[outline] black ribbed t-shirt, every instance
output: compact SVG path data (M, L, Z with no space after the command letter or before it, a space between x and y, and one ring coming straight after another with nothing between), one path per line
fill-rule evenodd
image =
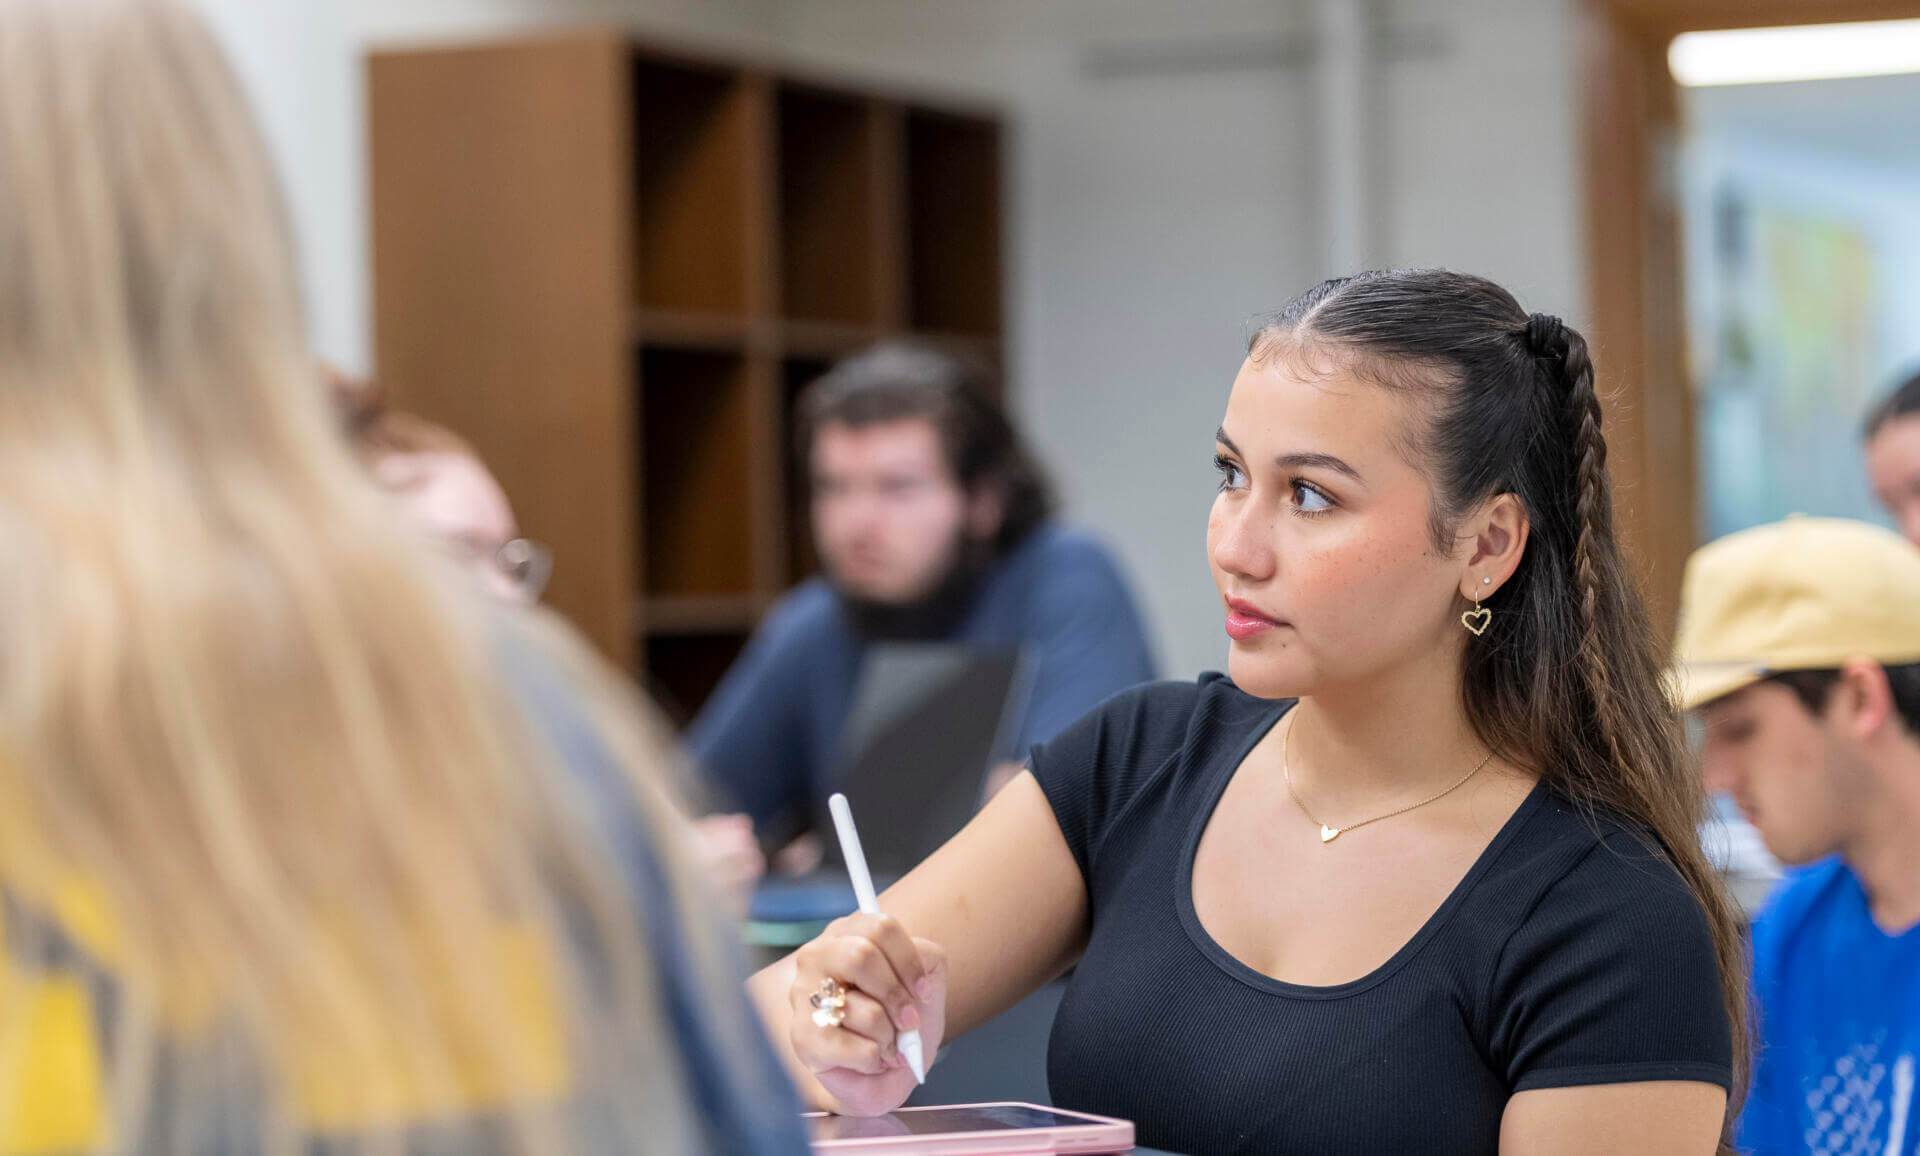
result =
M1549 788L1537 785L1429 922L1384 964L1360 979L1334 986L1303 986L1270 979L1232 958L1201 926L1192 901L1192 863L1202 832L1235 769L1291 704L1247 696L1220 674L1191 683L1156 683L1119 695L1033 752L1031 765L1084 876L1090 896L1091 938L1056 1014L1047 1060L1051 1095L1060 1106L1133 1119L1141 1144L1196 1154L1495 1153L1505 1102L1526 1089L1656 1080L1730 1084L1731 1044L1706 917L1678 874L1623 825L1582 814Z

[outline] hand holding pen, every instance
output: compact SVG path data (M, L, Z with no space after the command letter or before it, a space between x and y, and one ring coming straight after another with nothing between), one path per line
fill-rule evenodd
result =
M836 794L829 802L861 911L834 922L823 935L795 953L795 979L788 998L793 1011L790 1032L794 1051L845 1115L881 1114L900 1106L924 1075L924 1063L938 1048L944 1027L947 974L944 953L933 942L913 938L892 918L881 914L845 798Z
M845 862L861 913L873 917L881 916L875 891L846 796L836 791L828 801ZM917 1083L925 1083L925 1067L922 1038L915 1023L902 1022L896 1038L897 1051L914 1074ZM915 982L916 999L922 996L929 981L923 978ZM916 1009L909 1005L904 1018L917 1020Z

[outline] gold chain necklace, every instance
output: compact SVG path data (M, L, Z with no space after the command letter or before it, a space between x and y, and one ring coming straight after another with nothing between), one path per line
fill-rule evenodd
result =
M1320 828L1320 839L1323 844L1329 843L1345 832L1403 814L1435 802L1463 786L1491 761L1492 751L1463 777L1437 794L1408 806L1341 827L1329 826L1313 815L1296 791L1291 777L1288 757L1291 735L1297 715L1287 719L1287 728L1282 737L1282 759L1283 777L1290 796L1301 812Z

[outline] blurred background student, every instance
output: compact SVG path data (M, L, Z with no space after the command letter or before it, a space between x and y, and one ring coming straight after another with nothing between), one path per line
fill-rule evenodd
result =
M454 553L484 590L511 604L537 603L553 567L552 551L545 544L522 537L513 510L504 490L470 443L442 425L389 406L379 385L328 369L325 373L336 411L354 452L380 488L396 502L408 519L434 542ZM746 816L717 814L695 820L695 851L732 914L745 914L753 885L764 871L764 858Z
M797 403L800 460L806 463L812 534L823 572L781 599L689 730L689 749L720 790L765 832L796 812L809 813L833 790L843 731L869 644L890 641L937 641L1021 649L1031 664L1032 699L1014 744L1013 762L1106 697L1154 676L1154 667L1138 611L1116 563L1097 539L1054 521L1052 489L991 397L995 390L983 371L925 346L895 341L850 358L807 387Z
M1920 546L1920 372L1898 384L1869 414L1864 425L1864 460L1875 498L1891 518L1902 535Z
M1687 568L1678 651L1684 705L1702 717L1707 785L1730 795L1790 872L1752 922L1753 978L1760 1041L1752 1088L1737 1133L1743 1150L1763 1156L1799 1152L1912 1153L1920 1133L1913 1120L1920 1041L1920 551L1883 528L1843 519L1792 518L1726 536L1696 551Z
M433 538L462 557L485 588L507 602L537 603L552 568L552 552L543 544L523 538L507 495L470 443L442 425L388 406L377 383L326 370L327 384L354 451L381 488L394 497L409 517Z
M334 424L304 335L285 215L262 144L221 56L189 9L167 0L14 0L0 7L0 638L0 1138L0 1152L205 1151L802 1152L792 1096L740 1005L738 964L688 856L689 831L666 787L670 762L651 724L604 667L552 618L486 597L454 553L429 546L367 481Z

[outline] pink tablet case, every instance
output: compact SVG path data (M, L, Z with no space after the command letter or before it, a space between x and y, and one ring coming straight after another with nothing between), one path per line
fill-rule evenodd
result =
M938 1108L1027 1107L1074 1119L1071 1125L1040 1128L817 1140L811 1143L815 1153L886 1153L890 1156L1054 1156L1058 1154L1089 1154L1124 1153L1133 1147L1134 1127L1129 1121L1020 1102L993 1102L989 1103L942 1105ZM902 1108L896 1115L934 1109L930 1108ZM825 1113L808 1113L816 1117Z

